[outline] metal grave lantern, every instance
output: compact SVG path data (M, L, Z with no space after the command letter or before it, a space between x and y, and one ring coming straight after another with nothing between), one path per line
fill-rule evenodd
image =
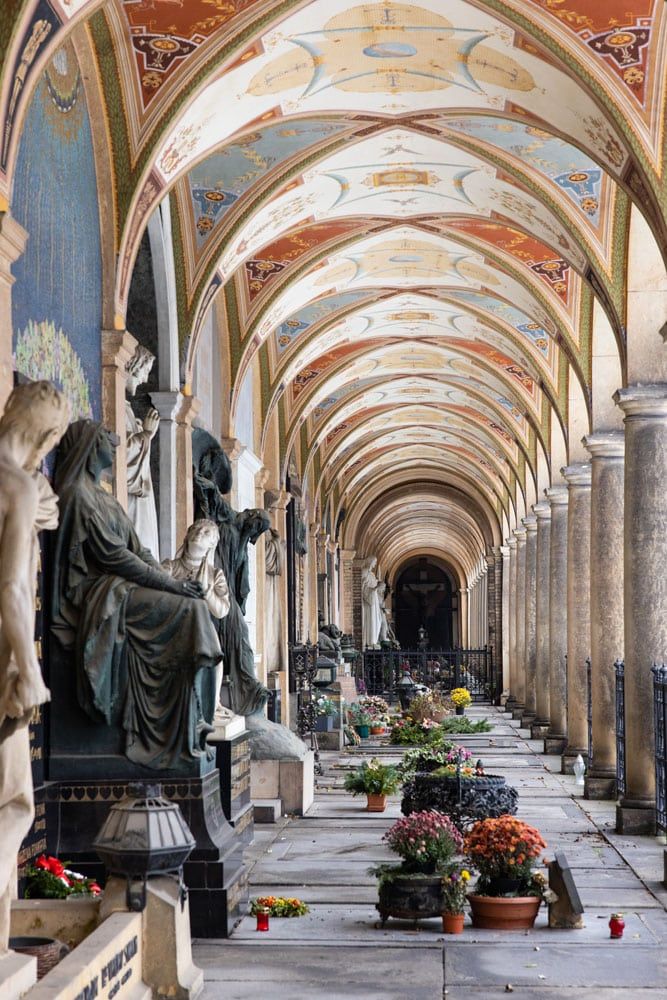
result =
M335 681L337 674L337 664L333 659L321 654L317 656L316 664L317 670L312 683L317 687L328 687Z
M107 817L92 845L109 873L125 877L127 881L127 901L129 910L142 911L146 903L146 883L148 878L155 875L174 874L178 876L181 889L181 901L183 905L187 894L182 879L182 867L195 846L196 842L177 804L163 797L161 785L138 783L128 785L127 796L112 806ZM138 880L141 884L138 890L132 884Z
M397 685L397 692L401 709L406 712L416 693L416 685L408 671L404 671L402 676Z

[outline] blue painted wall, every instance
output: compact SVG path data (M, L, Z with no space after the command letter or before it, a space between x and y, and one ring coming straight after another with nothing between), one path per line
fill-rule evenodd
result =
M12 214L29 234L26 250L11 269L16 278L12 293L15 369L32 378L50 378L72 398L73 416L101 416L101 367L100 336L102 317L102 278L98 199L91 129L80 72L72 46L67 43L57 52L37 86L22 132L12 202Z

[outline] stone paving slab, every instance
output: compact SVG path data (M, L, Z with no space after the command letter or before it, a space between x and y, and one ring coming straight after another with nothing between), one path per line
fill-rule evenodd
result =
M513 994L517 1000L667 1000L667 988L656 987L644 989L632 987L631 995L627 989L606 988L602 998L598 987L589 989L585 987L577 986L572 988L562 987L549 987L541 984L535 987L528 987L524 985L518 985L513 988ZM475 987L455 986L445 990L445 1000L490 1000L497 997L508 997L503 984L479 990Z
M412 941L409 946L409 954L401 947L326 946L318 945L285 948L283 944L259 948L228 942L196 944L193 950L195 963L204 969L206 983L202 1000L256 1000L269 997L273 1000L336 1000L348 997L369 1000L439 1000L443 992L443 969L442 946L423 947ZM406 992L406 966L409 967L409 992Z
M576 952L571 944L544 944L537 953L532 945L520 943L493 948L459 946L446 948L445 982L448 988L457 984L466 984L477 987L505 984L537 986L540 982L561 987L624 987L628 989L653 987L667 983L667 956L660 948L641 945L633 948L624 940L577 947ZM632 960L628 960L628 950L632 948Z

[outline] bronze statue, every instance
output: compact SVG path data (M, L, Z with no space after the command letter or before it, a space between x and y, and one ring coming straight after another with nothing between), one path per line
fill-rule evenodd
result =
M212 731L211 718L204 715L202 703L213 708L215 699L215 667L222 657L219 642L199 581L172 579L142 546L122 506L99 484L103 471L112 465L117 438L97 422L82 419L69 426L59 450L55 482L60 501L60 520L54 563L53 629L61 644L73 653L78 703L92 719L124 731L124 753L132 762L156 769L175 767L178 761L206 755L206 736Z

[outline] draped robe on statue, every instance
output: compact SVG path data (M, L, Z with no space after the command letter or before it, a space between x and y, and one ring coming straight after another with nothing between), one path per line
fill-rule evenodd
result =
M135 415L130 401L126 400L126 437L127 461L128 515L144 548L148 549L155 559L159 559L159 539L156 507L151 475L150 461L152 438L144 432L142 421Z
M122 506L94 480L93 468L103 426L92 421L80 421L70 426L62 442L56 473L56 489L60 499L60 526L56 543L53 609L54 631L65 648L74 652L78 703L92 719L124 729L126 757L138 764L159 769L174 766L179 758L188 759L205 755L205 738L210 729L202 713L202 702L212 707L215 698L207 689L215 685L215 666L221 659L220 644L205 601L161 590L168 577L141 544Z

